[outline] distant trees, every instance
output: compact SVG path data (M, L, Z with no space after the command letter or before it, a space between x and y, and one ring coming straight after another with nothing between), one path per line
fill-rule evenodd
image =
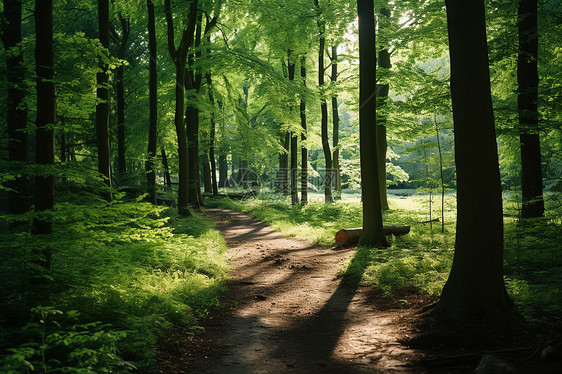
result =
M446 0L451 68L451 89L455 136L455 157L457 169L457 227L454 259L452 269L434 313L457 319L479 319L500 320L513 306L506 292L503 277L503 224L501 188L490 86L484 4L483 0L467 2L462 0Z
M145 165L147 181L148 200L155 205L156 202L156 180L155 163L157 148L158 98L157 65L157 48L155 22L154 5L152 0L147 0L148 38L149 36L149 110L147 160Z

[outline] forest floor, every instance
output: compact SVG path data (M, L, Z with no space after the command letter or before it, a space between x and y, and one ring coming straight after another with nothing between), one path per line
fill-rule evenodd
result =
M467 350L449 347L450 342L441 338L419 339L423 334L421 311L436 300L413 291L387 296L373 287L362 287L357 279L339 276L344 261L352 256L356 249L341 249L310 245L297 239L284 237L266 225L242 213L221 209L208 209L205 214L214 219L229 248L232 269L227 291L222 300L223 305L203 323L203 329L192 334L184 331L171 331L161 342L158 357L159 372L164 373L393 373L461 373L474 371L485 352L495 350L481 347L477 341ZM539 368L533 360L514 367L505 360L505 354L529 355L524 341L512 342L508 336L499 347L503 358L494 354L487 357L488 362L480 372L500 373L523 372L556 372L556 364L541 362Z

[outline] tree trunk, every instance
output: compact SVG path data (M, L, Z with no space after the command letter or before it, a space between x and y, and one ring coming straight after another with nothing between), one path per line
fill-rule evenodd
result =
M210 115L210 141L209 148L210 168L211 178L212 192L214 196L218 196L217 175L216 165L215 158L215 130L216 126L215 113L215 104L212 85L212 80L210 72L206 72L206 77L209 100L212 107Z
M376 146L377 142L376 99L376 61L375 38L374 5L372 0L358 0L359 36L359 53L360 61L359 65L360 89L359 115L361 179L363 212L363 231L358 245L372 247L388 245L383 232L382 211L380 195L380 187L378 173L378 154Z
M291 132L290 149L290 181L291 203L293 205L299 205L298 188L298 140L297 135L293 132ZM295 77L295 71L296 65L294 61L292 61L291 51L289 49L287 59L288 57L288 77L290 81L294 81ZM290 102L290 111L293 112L293 107Z
M457 170L457 227L454 259L450 275L445 285L439 302L433 312L446 318L476 320L501 320L512 307L504 286L503 273L503 224L501 187L490 85L484 1L446 0L451 68L451 90L454 126L455 148L455 158Z
M147 189L149 202L156 204L156 175L154 166L156 157L157 137L157 106L158 102L157 85L157 50L155 26L154 4L151 0L147 0L148 22L149 50L149 122L148 141L147 160L145 166L147 181ZM166 154L163 151L163 159ZM169 178L169 170L168 175Z
M301 97L300 108L300 112L302 132L301 137L301 205L305 206L308 202L308 159L306 142L307 136L306 106L306 103L304 95ZM301 75L303 86L306 87L306 55L301 57Z
M213 192L211 180L211 170L210 165L209 158L207 153L204 153L204 154L200 156L200 161L202 165L202 169L204 188L204 192L210 194Z
M439 128L437 121L437 115L434 111L434 123L436 131L437 144L439 160L440 173L441 195L441 232L444 233L445 220L444 217L444 210L445 188L444 184L443 165L442 149L441 146Z
M337 199L341 199L341 175L339 159L339 116L337 95L332 95L332 104L333 146L333 184ZM338 70L338 65L337 61L338 57L337 50L339 45L332 45L332 54L331 58L332 64L332 69L331 80L334 84L337 82Z
M37 97L37 110L36 125L37 129L36 142L36 165L41 166L54 165L54 129L56 113L56 105L54 75L53 28L53 15L52 0L36 0L35 10L36 43L35 54L37 81L36 87ZM35 177L35 211L39 213L54 209L54 187L55 179L53 175L45 175L46 170L40 169L41 173ZM52 224L48 217L41 216L34 219L33 224L33 233L41 235L52 233ZM35 255L39 257L36 263L44 268L49 269L51 264L51 249L46 247Z
M226 155L222 154L219 154L218 160L219 166L219 185L224 188L229 187L228 178L228 164Z
M169 167L166 153L164 148L161 148L162 164L163 164L164 172L164 176L165 182L168 187L170 190L172 189L170 172L169 171Z
M289 194L289 173L288 175L289 167L290 139L290 135L289 132L285 132L282 137L283 147L285 152L280 154L279 157L278 185L279 192L286 196L290 195Z
M108 68L107 64L100 61L100 66L101 72L97 72L97 97L99 101L96 107L96 130L98 154L98 171L104 178L108 189L101 194L108 201L112 200L110 189L112 185L111 176L111 155L109 125L110 101L108 83ZM108 50L109 48L109 4L108 0L98 0L98 16L99 38L101 45Z
M379 174L378 172L381 203L382 210L388 210L387 187L386 175L387 133L386 125L387 121L387 106L389 89L389 85L387 79L388 71L391 67L390 53L388 47L386 39L378 52L378 66L382 68L380 76L384 83L378 84L376 92L377 96L377 140L378 162ZM390 10L381 7L379 21L379 34L384 35L383 29L385 29L390 17Z
M21 0L4 0L4 15L1 19L2 32L0 34L6 52L7 82L7 108L8 156L9 160L18 163L28 161L28 136L25 130L27 121L27 107L24 100L26 95L25 84L26 69L24 63L24 58L21 46L22 36L21 26L22 22L22 5ZM20 176L6 185L14 191L8 192L8 212L12 214L23 214L29 210L29 180L24 176ZM10 165L13 174L18 174L21 165ZM20 222L15 222L12 226L18 226Z
M117 110L118 144L118 170L120 176L126 173L125 148L125 101L124 78L124 65L119 65L116 72L117 94ZM119 18L121 25L122 32L118 54L118 58L124 60L125 58L130 29L130 25L128 20L124 18L119 13Z
M522 207L521 216L524 218L544 216L544 202L542 188L542 175L541 156L538 121L538 90L539 78L537 69L538 51L537 6L537 0L520 0L518 14L519 44L518 67L517 75L518 81L518 101L521 159L521 169Z
M190 214L188 207L188 152L186 130L184 119L185 71L187 60L187 52L193 43L196 24L196 19L198 0L193 0L190 4L190 9L187 28L183 30L182 36L179 47L176 49L175 44L173 19L170 6L170 0L165 0L166 21L167 25L168 49L171 57L175 64L176 72L176 76L175 95L176 99L175 112L175 124L178 141L178 175L179 179L178 192L178 211L181 216L189 216Z
M324 192L325 198L325 202L329 203L333 202L331 190L332 178L332 158L328 136L328 118L327 105L325 97L324 88L325 81L324 76L325 72L324 61L325 37L325 23L322 19L322 12L320 8L318 0L314 0L318 14L317 23L320 37L319 42L318 65L318 81L321 98L321 136L325 162Z
M202 204L200 173L199 172L199 109L196 104L193 104L201 88L202 75L200 71L195 71L195 60L201 56L200 52L189 54L188 63L189 70L186 73L186 86L188 90L188 103L186 109L186 121L187 131L189 172L188 176L189 182L189 203L196 211L200 212ZM195 41L195 49L200 46L202 31L202 14L198 12L196 24Z

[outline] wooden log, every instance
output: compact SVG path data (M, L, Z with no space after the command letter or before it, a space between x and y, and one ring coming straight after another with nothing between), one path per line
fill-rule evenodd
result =
M362 231L362 227L357 228L352 228L339 230L336 234L336 243L341 246L349 246L355 244L359 241ZM383 231L384 235L392 235L399 236L404 235L410 232L410 225L383 225Z

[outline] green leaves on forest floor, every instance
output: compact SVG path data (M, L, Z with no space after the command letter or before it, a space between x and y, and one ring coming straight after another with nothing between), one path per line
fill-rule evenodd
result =
M447 194L445 201L445 233L440 233L441 223L423 223L429 220L427 195L400 196L389 195L390 210L384 213L384 223L411 225L411 232L407 235L392 239L391 247L386 249L359 248L349 262L342 265L342 274L361 278L361 284L378 287L386 293L390 293L405 289L438 296L448 277L454 253L455 229L455 210L454 195ZM562 253L559 246L562 241L559 217L559 195L547 194L545 203L547 208L546 218L539 222L521 224L518 220L511 218L513 207L510 201L506 203L504 267L506 276L506 286L518 309L533 326L545 331L561 324L562 296L560 289L562 282ZM320 245L334 245L334 234L341 228L359 227L362 223L361 203L357 202L339 202L335 204L314 203L303 207L277 202L270 203L264 200L252 199L245 201L213 200L211 204L246 212L267 223L285 235L294 236Z
M60 203L52 214L56 222L54 233L48 237L36 238L26 232L2 235L0 239L1 252L0 277L6 291L2 295L0 347L13 349L12 354L0 359L0 368L14 364L14 355L19 356L21 367L14 372L24 371L31 365L41 367L43 355L37 344L44 346L41 338L49 336L52 342L43 349L53 366L60 369L77 362L69 359L60 348L53 337L79 333L92 339L99 334L98 327L103 325L103 332L112 331L117 340L109 342L117 348L110 353L121 358L99 366L78 359L83 367L91 372L115 371L124 372L128 367L115 367L116 363L130 362L142 371L152 371L156 346L159 336L168 328L196 329L198 319L206 315L216 306L226 278L226 246L219 232L213 229L211 220L199 215L187 218L180 218L175 210L156 207L146 203L118 201L110 204L73 205ZM29 320L29 310L38 305L54 305L56 308L40 307L36 310L79 310L80 314L72 324L65 324L55 319L44 324L47 331L42 334L22 334L22 328ZM52 270L45 274L47 281L41 285L28 284L19 274L28 264L34 249L47 244L53 256ZM32 315L31 324L43 323L41 318ZM22 348L34 348L22 357ZM80 329L74 326L89 326L96 329Z

